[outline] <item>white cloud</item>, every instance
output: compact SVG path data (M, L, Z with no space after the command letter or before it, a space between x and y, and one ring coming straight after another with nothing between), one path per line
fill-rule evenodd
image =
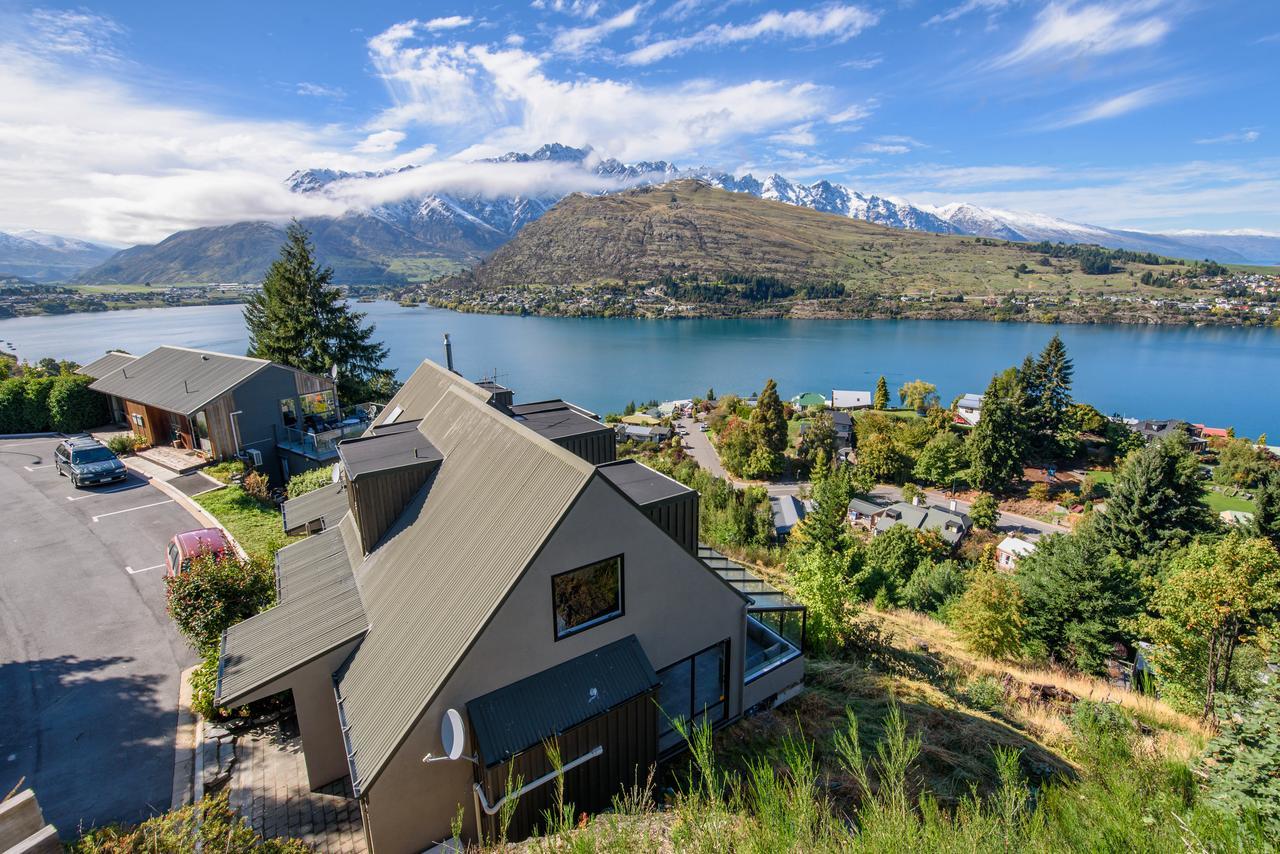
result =
M382 153L393 151L407 136L404 132L395 130L382 130L371 134L354 146L353 151L360 153Z
M595 25L562 30L555 35L552 42L552 49L557 52L572 55L578 55L614 32L634 26L637 21L644 4L635 4L627 9Z
M826 119L827 123L835 125L847 125L859 122L869 117L873 112L875 105L875 101L869 101L861 104L854 104L842 110L830 115Z
M628 64L639 65L651 64L698 47L739 43L770 37L805 39L824 39L836 44L847 41L878 22L878 14L858 6L842 4L834 4L810 10L770 11L747 23L711 25L691 35L660 40L637 48L623 57Z
M346 94L344 90L338 87L333 87L322 84L318 84L304 81L297 84L296 91L299 95L311 97L318 97L338 99L344 98Z
M989 14L1001 11L1009 6L1014 0L966 0L966 1L943 12L934 15L924 22L926 27L954 21L973 12L985 12Z
M1204 138L1193 140L1197 144L1250 144L1261 138L1261 132L1254 129L1246 129L1241 131L1227 133L1214 137Z
M429 31L436 31L454 29L468 26L473 23L473 18L468 16L452 15L451 16L439 17L420 23L422 28Z
M1161 41L1171 29L1170 20L1155 14L1162 4L1157 0L1136 0L1108 5L1081 5L1069 2L1050 2L1037 16L1035 25L1016 48L997 60L992 67L1001 68L1033 61L1062 62L1088 56L1110 54L1153 45Z
M371 57L395 104L377 118L374 127L401 128L416 124L463 131L474 144L464 153L471 157L529 148L551 141L596 148L620 159L672 158L696 152L704 156L716 146L751 135L776 132L826 115L828 92L812 84L762 79L727 85L697 79L665 87L647 87L628 81L587 77L564 80L551 77L539 57L519 49L499 49L483 45L452 44L420 47L383 34L370 41Z
M839 63L841 67L857 70L870 70L880 65L884 61L882 56L876 56L854 59Z
M121 58L116 46L117 39L126 33L125 28L109 17L93 13L83 9L69 10L35 9L26 17L30 35L25 46L34 52L47 55L57 55L103 61L115 61Z
M786 131L773 134L767 138L771 141L784 144L803 146L811 146L818 142L813 131L813 122L808 122L793 127Z
M1041 130L1051 130L1062 129L1102 120L1114 118L1136 111L1167 100L1180 94L1181 88L1176 85L1165 83L1151 85L1102 99L1075 109L1065 114L1046 120L1041 126Z
M882 135L869 142L864 143L860 146L861 150L870 153L896 155L905 154L917 149L927 146L910 136L900 135Z

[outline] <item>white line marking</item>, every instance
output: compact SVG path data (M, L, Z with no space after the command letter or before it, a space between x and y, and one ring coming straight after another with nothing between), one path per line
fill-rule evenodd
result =
M105 517L121 514L171 503L175 503L172 498L167 500L154 503L135 507L92 516L91 522L96 522Z
M58 441L57 437L48 437L43 439L18 442L10 442L6 441L0 444L0 448L5 448L18 447L37 444L44 444L51 441L56 443Z
M116 487L101 490L77 496L65 496L67 500L72 502L120 492L135 489L145 485L145 483L127 483Z
M33 472L39 469L41 469L54 466L56 464L42 464L44 465L30 466L24 465L23 468L30 472Z
M129 574L137 574L164 567L165 563L139 569L135 569L129 566L124 567Z

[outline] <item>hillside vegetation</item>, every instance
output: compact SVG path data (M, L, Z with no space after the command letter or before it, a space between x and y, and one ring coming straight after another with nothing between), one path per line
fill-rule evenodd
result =
M442 300L474 305L502 292L579 291L583 300L607 300L608 294L648 294L660 311L713 305L707 313L735 313L734 306L764 313L827 314L870 314L875 300L921 299L938 304L1017 293L1047 303L1069 304L1076 296L1116 293L1177 293L1168 284L1173 262L1150 255L1076 247L1053 247L895 229L715 188L691 179L609 195L567 197L470 273L460 275L435 289ZM573 297L557 293L558 306L547 313L568 313ZM1142 283L1144 272L1150 282L1159 279L1162 288Z

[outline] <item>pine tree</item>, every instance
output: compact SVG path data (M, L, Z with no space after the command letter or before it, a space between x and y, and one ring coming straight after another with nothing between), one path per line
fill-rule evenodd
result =
M786 450L788 440L787 425L775 381L769 378L760 394L756 406L751 414L751 422L757 426L762 443L767 450L774 454L781 454Z
M970 461L969 480L974 487L984 492L1003 493L1015 479L1021 476L1023 463L1026 453L1026 426L1019 405L1022 393L1016 370L1011 369L991 380L983 399L981 417L971 432L968 440Z
M1073 364L1060 337L1055 334L1045 347L1036 363L1035 375L1039 386L1035 420L1038 433L1036 444L1039 451L1046 456L1059 456L1063 451L1059 438L1068 408L1072 405L1071 390L1073 371Z
M1199 463L1188 447L1186 438L1180 434L1153 442L1130 455L1115 477L1106 506L1106 511L1097 522L1097 533L1110 549L1129 559L1153 554L1167 546L1183 544L1195 534L1211 527L1212 520L1202 499L1203 491L1199 478Z
M876 386L873 399L873 409L878 410L883 410L887 409L889 402L889 392L885 376L881 375L878 380Z
M1256 507L1251 526L1253 536L1266 538L1278 549L1280 549L1280 469L1271 469L1261 483L1254 496Z
M375 397L386 397L394 384L393 372L382 367L388 350L373 338L374 326L363 324L365 314L352 311L344 302L339 289L332 287L333 270L318 263L307 231L295 220L289 227L279 258L269 268L261 292L252 296L245 305L244 315L249 334L249 355L323 375L337 365L339 397L346 402L357 402Z

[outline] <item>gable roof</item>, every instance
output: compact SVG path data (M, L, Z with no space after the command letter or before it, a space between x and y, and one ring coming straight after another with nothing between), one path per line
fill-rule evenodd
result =
M969 409L980 410L982 406L984 395L969 393L965 393L957 402L957 407Z
M488 401L493 396L490 392L429 360L424 360L378 415L372 428L376 433L395 414L395 423L422 418L437 404L448 389L457 388L481 401Z
M138 357L125 352L113 351L79 368L75 372L95 379L105 376L122 366L135 361Z
M368 625L343 536L357 537L349 515L337 526L281 549L275 556L279 604L231 627L223 635L215 695L219 704L232 704L289 672L361 636Z
M348 743L353 786L357 793L367 792L595 473L595 467L487 405L488 393L429 362L420 367L398 395L406 412L425 409L418 430L443 456L443 462L355 573L371 628L335 680Z
M265 360L165 345L145 355L120 366L94 381L89 387L97 391L185 415L190 415L273 363Z

